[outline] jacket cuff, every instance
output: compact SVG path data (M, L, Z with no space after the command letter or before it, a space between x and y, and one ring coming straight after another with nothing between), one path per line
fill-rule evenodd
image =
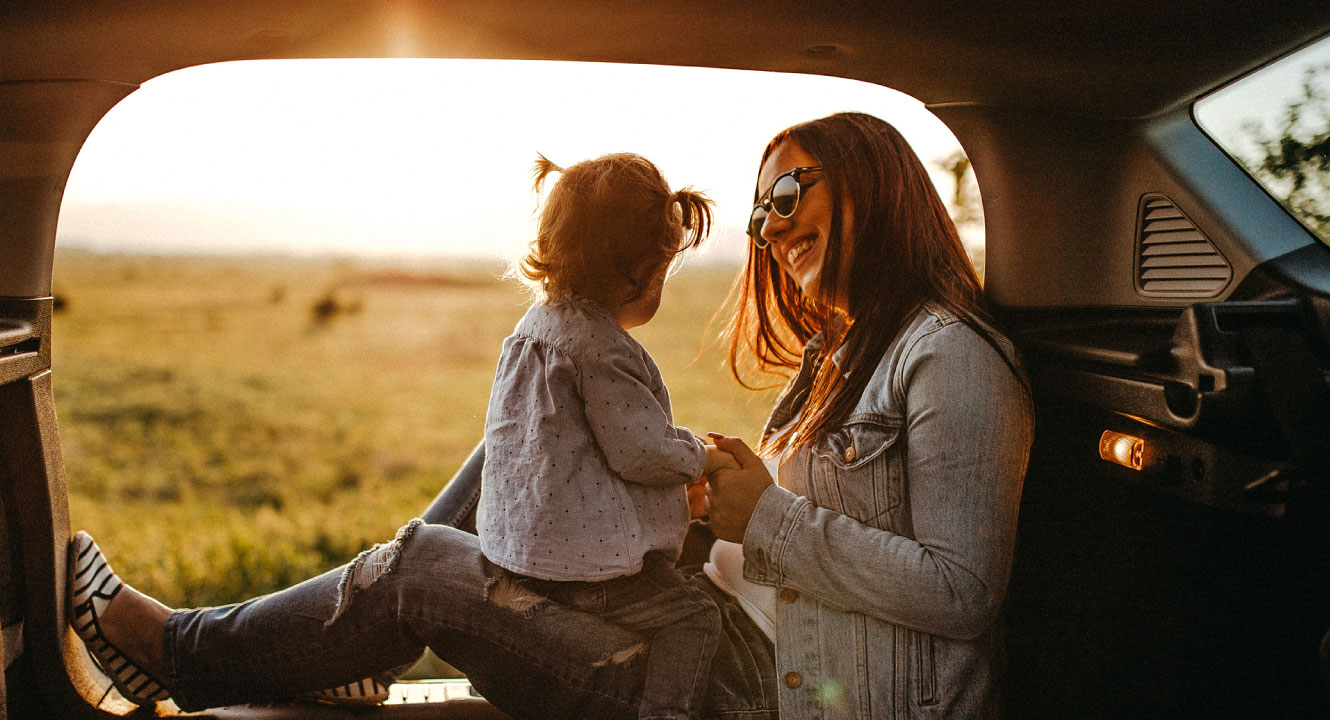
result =
M748 524L743 541L744 564L743 573L745 579L759 584L772 585L782 584L783 572L781 565L784 549L790 538L797 518L809 503L807 499L772 483L763 493L755 507Z

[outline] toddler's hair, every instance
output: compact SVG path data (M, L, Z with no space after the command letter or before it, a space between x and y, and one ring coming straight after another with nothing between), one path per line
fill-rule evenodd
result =
M537 235L517 270L532 283L543 301L558 301L574 295L604 303L624 283L637 290L639 271L668 263L681 252L698 246L709 232L712 220L711 200L687 187L673 193L657 167L639 154L615 153L580 162L564 170L540 154L533 170L534 192L539 193L550 173L561 172L541 210Z

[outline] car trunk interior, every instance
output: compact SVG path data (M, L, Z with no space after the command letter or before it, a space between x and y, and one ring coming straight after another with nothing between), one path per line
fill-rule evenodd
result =
M408 54L429 57L505 57L676 64L830 74L877 82L919 97L952 129L972 161L983 197L987 243L987 292L1025 357L1036 399L1036 438L1024 490L1015 568L1007 608L1009 717L1313 717L1330 712L1318 649L1330 621L1330 253L1209 140L1191 116L1191 101L1220 84L1330 32L1330 9L1322 2L1233 7L1217 3L1128 3L1109 8L1092 1L956 9L857 2L773 3L758 7L688 1L667 7L579 1L538 9L505 0L452 4L356 1L315 4L293 0L206 8L176 0L155 4L13 3L0 11L0 340L0 614L6 670L0 689L0 717L107 717L132 713L133 705L114 699L66 622L65 550L71 532L52 388L51 276L55 231L64 184L83 140L110 107L155 75L201 63L252 58L393 56L392 28L404 18L415 30ZM203 717L493 717L481 701L451 701L444 706L392 706L367 713L313 706L219 710ZM1180 232L1208 258L1196 282L1156 283L1143 268L1170 232ZM1108 460L1119 441L1127 448L1126 465Z

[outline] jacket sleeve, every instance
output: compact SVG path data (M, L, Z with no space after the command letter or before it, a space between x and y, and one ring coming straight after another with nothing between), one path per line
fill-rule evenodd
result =
M674 426L666 409L653 393L645 360L635 348L619 343L609 343L599 354L583 360L581 385L587 421L610 468L628 482L658 486L679 485L695 480L702 473L705 457L703 445L688 429Z
M899 369L905 412L902 463L914 538L879 529L824 508L775 485L767 489L753 513L744 539L745 575L755 582L792 587L835 606L936 635L969 640L991 627L1004 601L1014 551L1019 500L1032 436L1032 410L1025 387L986 341L967 327L955 322L919 337L907 351ZM812 454L811 462L826 462Z

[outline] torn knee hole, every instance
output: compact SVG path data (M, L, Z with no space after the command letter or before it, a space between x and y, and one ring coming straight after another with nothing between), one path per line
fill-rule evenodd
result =
M345 567L338 585L338 598L332 617L325 623L325 627L330 626L345 613L350 606L353 596L358 592L369 587L384 576L392 572L398 563L403 545L423 522L420 518L415 518L406 525L400 528L391 542L377 544L371 548L360 553L357 558Z
M533 591L519 580L507 575L499 575L490 581L487 587L487 599L497 606L511 610L526 618L531 617L538 608L547 601L547 598Z
M648 646L645 642L639 642L628 647L611 653L609 653L593 664L594 667L605 667L611 665L617 665L625 663L631 660L646 650Z

